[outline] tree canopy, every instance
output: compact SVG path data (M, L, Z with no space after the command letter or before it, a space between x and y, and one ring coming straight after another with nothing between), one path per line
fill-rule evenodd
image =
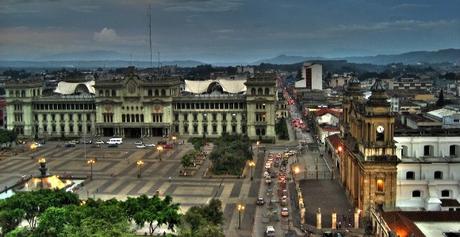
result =
M225 134L218 139L214 141L214 147L209 157L212 162L212 172L215 174L223 174L240 175L242 170L247 162L245 161L252 159L252 153L250 149L251 145L249 140L247 136L237 135L231 135Z

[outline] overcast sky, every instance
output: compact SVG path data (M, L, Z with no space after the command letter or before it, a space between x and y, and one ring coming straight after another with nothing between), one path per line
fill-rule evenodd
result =
M151 4L152 26L152 41L155 51L160 50L162 60L191 59L209 62L249 62L282 54L308 56L338 57L397 53L415 50L434 50L444 48L460 48L460 0L77 0L0 0L0 60L41 60L75 55L77 59L95 54L104 53L110 58L149 60L147 5Z

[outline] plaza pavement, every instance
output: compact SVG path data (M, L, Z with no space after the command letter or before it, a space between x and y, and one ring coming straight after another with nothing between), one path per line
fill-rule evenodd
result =
M136 149L133 141L125 141L125 143L117 148L107 148L105 144L98 148L91 145L86 145L86 159L84 145L80 144L72 148L64 148L62 142L50 142L35 151L28 151L0 160L0 187L11 186L24 175L39 175L37 162L40 157L46 158L49 173L62 176L70 175L81 177L88 177L90 173L90 168L86 160L92 158L97 160L93 167L93 179L76 191L82 200L88 197L106 199L115 198L123 200L130 196L137 196L142 194L153 195L158 191L161 196L169 195L173 197L173 201L180 204L182 211L186 211L189 207L206 203L212 198L218 198L223 202L224 221L224 231L227 236L251 236L256 208L255 202L258 195L261 183L261 177L263 166L263 159L257 160L254 175L254 180L250 181L249 172L245 179L202 178L202 175L210 162L205 162L195 175L190 177L179 176L180 164L181 157L193 148L191 144L177 145L175 149L162 152L162 162L158 158L159 154L154 148ZM245 210L242 214L241 230L238 230L238 213L236 208L239 203L245 204ZM140 178L137 177L138 170L136 163L140 158L145 162Z

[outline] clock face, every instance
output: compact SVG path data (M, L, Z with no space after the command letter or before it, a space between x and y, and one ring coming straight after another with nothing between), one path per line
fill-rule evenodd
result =
M380 126L377 127L377 132L379 133L383 133L384 131L384 127L380 125Z

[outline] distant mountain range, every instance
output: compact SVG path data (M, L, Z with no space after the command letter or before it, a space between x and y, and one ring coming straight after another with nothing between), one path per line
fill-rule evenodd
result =
M443 49L436 51L417 51L391 55L362 56L356 57L331 58L319 57L311 57L282 55L272 58L264 59L249 63L216 63L215 66L246 65L258 65L262 63L285 65L299 63L306 61L346 60L351 63L355 63L381 65L385 65L393 63L414 64L427 63L431 64L444 63L449 63L460 64L460 49ZM106 67L110 68L131 66L131 65L142 68L150 67L150 63L146 61L117 60L117 58L123 58L123 54L113 51L96 50L98 51L92 51L69 53L56 54L41 58L35 61L0 61L0 67L5 68L60 68L64 67L69 68L85 68ZM213 64L194 60L175 60L173 61L162 61L160 65L176 65L180 67L193 67L205 64ZM158 65L154 62L154 66Z
M0 61L0 68L100 68L115 68L133 66L141 68L145 68L150 67L150 62L144 61L113 60L63 60L55 61L52 60L48 61ZM180 67L195 67L206 63L190 60L178 60L176 61L162 61L160 65L176 65ZM154 63L153 67L157 67L157 63Z
M358 57L329 58L317 57L308 57L296 56L280 55L276 57L267 59L259 60L251 64L257 65L261 63L280 64L290 64L297 63L305 61L324 60L332 59L339 60L346 60L352 63L364 63L369 64L384 65L394 63L412 64L427 63L431 64L442 63L453 63L460 64L460 49L444 49L436 51L417 51L391 55L362 56Z

